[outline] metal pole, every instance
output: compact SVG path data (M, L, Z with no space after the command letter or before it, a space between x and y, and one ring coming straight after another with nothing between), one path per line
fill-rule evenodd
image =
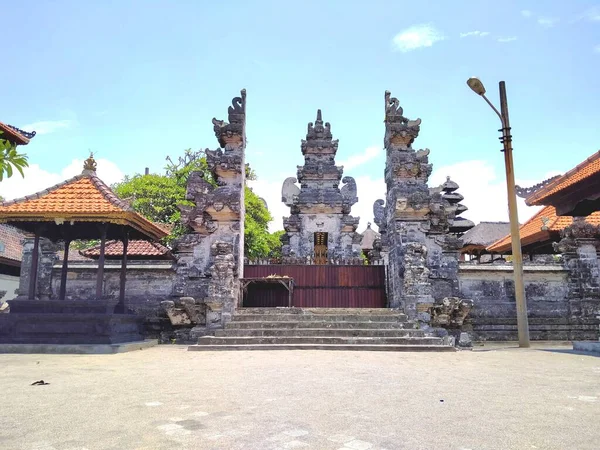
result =
M502 140L504 148L509 214L512 244L513 265L517 318L519 345L521 347L530 347L527 308L523 277L523 265L517 205L515 189L515 184L512 151L512 137L510 133L510 126L507 101L505 82L501 81L499 85L502 120L503 124L501 141Z

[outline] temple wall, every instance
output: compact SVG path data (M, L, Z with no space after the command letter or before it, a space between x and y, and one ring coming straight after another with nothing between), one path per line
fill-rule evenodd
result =
M125 293L128 307L145 316L157 316L160 312L160 302L171 297L175 278L175 272L172 261L164 261L130 262L128 264L126 287ZM95 299L97 263L82 263L70 262L67 277L66 294L67 300L76 299ZM121 266L120 262L107 261L104 270L104 283L103 296L116 299L119 295L120 272ZM52 291L54 299L58 296L61 272L61 265L57 264L53 266L52 279Z
M591 316L572 315L572 302L569 298L569 271L560 264L548 264L546 265L525 265L524 270L525 289L528 309L530 336L532 340L565 340L598 339L598 320ZM473 337L477 340L517 340L516 309L512 265L499 266L468 264L459 264L459 285L461 297L473 300L474 304L469 316L469 321L473 328Z

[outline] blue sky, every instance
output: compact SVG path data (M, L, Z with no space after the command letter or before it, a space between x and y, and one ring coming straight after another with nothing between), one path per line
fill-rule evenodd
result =
M387 88L399 99L407 116L424 120L416 148L430 148L434 170L432 185L449 175L458 181L470 211L464 216L479 220L502 220L506 214L503 181L503 161L497 136L498 118L465 84L467 77L477 75L485 82L490 98L497 103L497 81L506 80L514 140L516 177L523 182L537 182L551 174L566 171L600 148L598 101L600 97L600 2L456 1L452 2L344 1L316 2L246 1L210 2L188 1L1 1L4 59L1 121L21 127L35 125L39 135L25 148L32 164L29 178L0 183L0 194L9 197L24 194L76 172L90 148L103 162L104 176L110 183L124 174L162 169L166 155L177 156L184 148L214 148L218 145L212 131L211 117L225 119L230 100L243 88L247 88L247 159L261 178L254 188L266 198L276 218L273 228L280 228L284 209L278 200L281 183L302 163L300 142L319 107L339 142L338 160L357 181L360 201L355 214L370 221L372 200L383 195L383 94Z

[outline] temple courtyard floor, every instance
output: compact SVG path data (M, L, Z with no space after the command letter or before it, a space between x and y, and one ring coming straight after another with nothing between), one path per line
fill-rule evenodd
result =
M188 352L183 346L160 346L140 351L110 355L54 355L0 354L0 448L39 450L126 449L348 449L600 449L600 357L574 353L566 346L549 345L523 350L507 345L493 345L455 353L419 353L307 351ZM41 379L48 385L30 385Z

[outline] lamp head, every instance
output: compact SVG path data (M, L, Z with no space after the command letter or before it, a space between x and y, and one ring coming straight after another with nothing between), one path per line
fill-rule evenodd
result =
M476 94L480 95L480 96L485 94L486 92L485 88L483 84L479 79L475 77L472 77L467 80L467 84Z

